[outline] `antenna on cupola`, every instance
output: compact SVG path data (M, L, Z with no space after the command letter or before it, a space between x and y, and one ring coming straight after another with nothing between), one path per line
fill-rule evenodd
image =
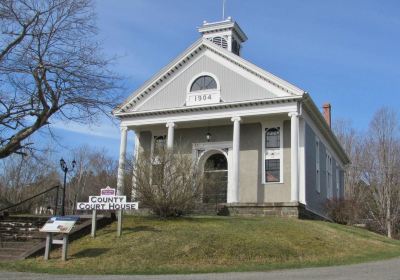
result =
M226 0L222 0L222 20L225 20L225 10Z

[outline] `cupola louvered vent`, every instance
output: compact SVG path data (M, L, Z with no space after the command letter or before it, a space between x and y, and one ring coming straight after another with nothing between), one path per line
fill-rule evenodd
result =
M212 37L212 42L226 49L228 45L226 39L222 37L214 37L213 39Z

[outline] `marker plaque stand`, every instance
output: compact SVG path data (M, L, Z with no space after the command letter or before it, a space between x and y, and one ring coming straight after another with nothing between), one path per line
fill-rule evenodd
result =
M49 219L46 223L39 231L46 233L46 242L44 258L45 260L49 260L50 256L50 252L53 244L62 245L62 255L61 257L63 261L67 260L69 234L74 226L79 217L72 216L60 217L55 216ZM54 239L53 236L55 234L62 234L62 239Z
M68 243L69 235L65 233L64 235L63 233L62 239L56 240L53 239L53 233L51 232L47 232L46 240L46 244L45 251L44 260L49 260L50 258L50 253L52 245L53 244L63 245L62 246L62 257L61 255L62 261L66 261L67 259Z

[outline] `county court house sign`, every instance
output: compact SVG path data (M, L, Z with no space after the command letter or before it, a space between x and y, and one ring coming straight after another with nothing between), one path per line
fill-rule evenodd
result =
M105 189L101 189L101 196L89 196L89 202L77 202L77 210L110 210L114 211L121 210L138 210L138 202L127 202L126 196L114 195L116 194L115 189L111 188L108 185Z

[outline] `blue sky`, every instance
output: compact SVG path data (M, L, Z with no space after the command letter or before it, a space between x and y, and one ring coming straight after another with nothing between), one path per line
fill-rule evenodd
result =
M226 15L237 21L249 38L243 47L242 57L309 92L318 106L328 101L333 105L333 119L344 119L351 120L354 126L362 130L366 129L373 113L382 106L387 106L397 109L400 104L400 1L356 0L349 1L339 0L332 1L310 0L226 0ZM124 0L114 1L98 0L96 4L99 32L99 37L104 47L103 52L108 56L118 56L113 69L126 78L124 82L126 88L125 97L199 38L197 30L204 20L211 21L222 20L222 0ZM97 127L89 128L76 125L57 123L54 132L68 149L85 143L95 147L108 149L110 155L118 157L119 141L119 129L107 120L103 120ZM130 151L133 146L133 135L129 135Z

